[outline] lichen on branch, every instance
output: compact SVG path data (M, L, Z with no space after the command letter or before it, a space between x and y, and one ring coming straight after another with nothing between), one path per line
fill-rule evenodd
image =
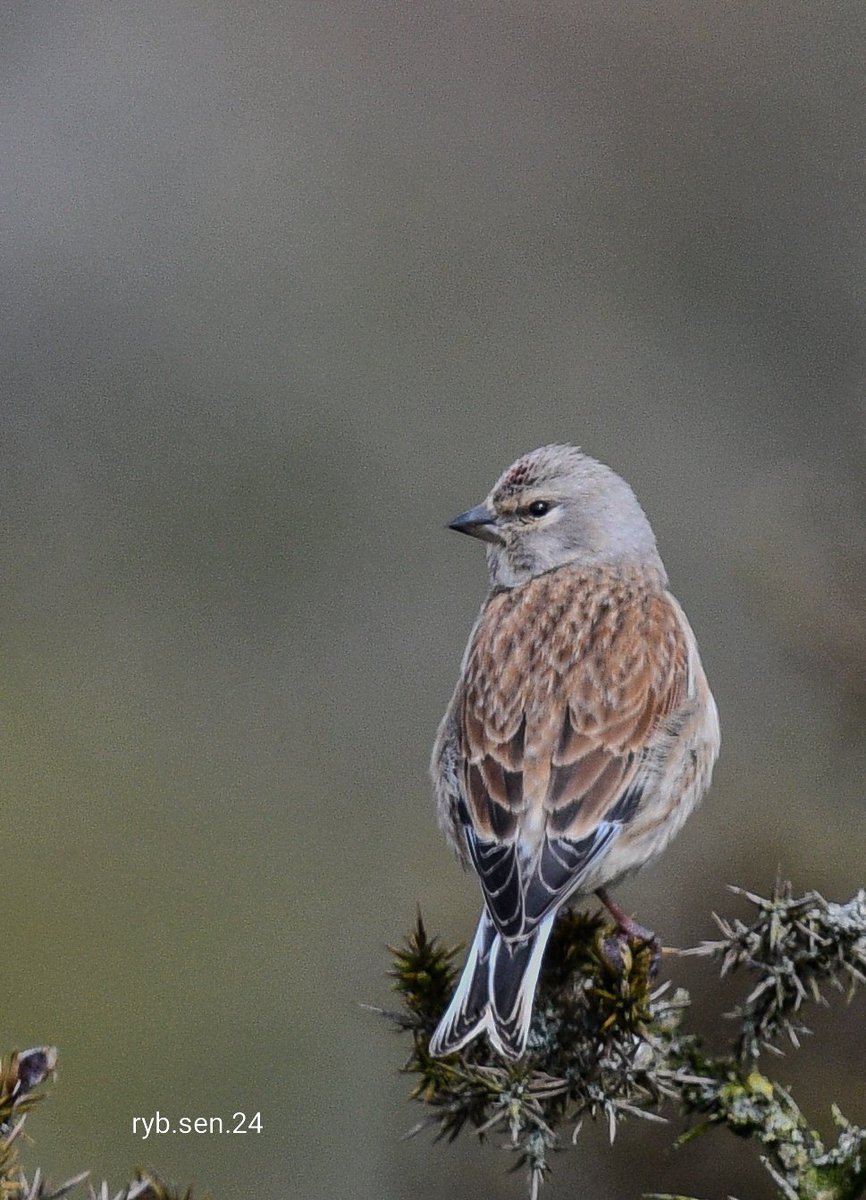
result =
M769 898L741 892L756 910L752 922L716 918L722 937L688 952L718 961L722 975L742 968L753 977L752 987L732 1016L733 1042L725 1055L711 1056L683 1024L690 1001L686 990L652 980L650 949L636 940L626 943L617 965L609 952L610 930L601 916L565 911L556 923L539 985L527 1054L517 1063L503 1063L480 1038L444 1060L430 1057L428 1043L457 979L457 951L430 937L420 917L404 945L393 951L392 984L403 1000L401 1010L386 1015L413 1040L404 1070L415 1078L412 1096L428 1109L412 1133L428 1128L451 1140L468 1127L482 1137L493 1130L505 1130L517 1165L528 1169L529 1195L534 1198L550 1168L550 1151L567 1139L575 1140L585 1119L605 1121L612 1141L621 1123L630 1118L665 1121L664 1109L679 1109L691 1123L681 1142L718 1125L760 1144L761 1159L784 1200L854 1200L866 1192L866 1132L833 1109L839 1133L836 1145L827 1150L788 1092L757 1069L761 1052L785 1038L798 1047L805 1005L825 1002L824 986L850 994L866 977L866 893L860 891L847 905L831 904L814 892L795 899L789 884L778 883Z
M810 892L799 898L793 897L790 883L778 883L769 899L734 887L733 891L746 897L758 910L752 922L713 916L723 936L684 953L712 956L720 962L722 976L742 968L754 976L757 981L734 1015L740 1026L738 1053L742 1059L756 1060L763 1049L775 1050L785 1037L797 1049L801 1033L809 1031L797 1019L803 1006L809 1003L827 1004L821 987L828 985L851 998L858 984L866 983L866 891L861 889L846 905L826 901L818 892Z

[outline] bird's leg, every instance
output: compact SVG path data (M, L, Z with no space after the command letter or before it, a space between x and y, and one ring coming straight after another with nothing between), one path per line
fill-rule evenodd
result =
M659 941L656 934L652 931L641 925L631 917L614 901L605 888L597 888L596 894L603 904L615 919L618 929L628 937L648 944Z
M623 941L634 940L650 949L651 954L650 973L654 978L658 970L661 956L661 947L660 940L654 932L641 925L626 913L610 896L605 888L598 888L595 893L611 914L616 922L618 930L616 940L620 945ZM617 946L617 958L621 961L621 955Z

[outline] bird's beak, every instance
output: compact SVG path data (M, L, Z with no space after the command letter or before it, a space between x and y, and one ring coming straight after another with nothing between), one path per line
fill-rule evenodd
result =
M449 523L449 528L456 531L461 532L488 542L501 542L502 539L496 526L496 513L483 502L461 514Z

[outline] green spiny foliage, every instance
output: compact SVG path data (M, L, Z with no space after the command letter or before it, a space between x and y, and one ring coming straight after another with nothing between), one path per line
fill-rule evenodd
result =
M431 1031L436 1022L430 1015L444 1010L459 973L454 961L462 947L443 948L435 938L429 939L419 911L415 927L403 948L388 947L394 957L394 966L390 974L394 981L394 990L400 993L410 1016L406 1027L426 1021Z
M760 1144L762 1161L783 1200L852 1200L866 1193L866 1131L848 1121L834 1108L838 1143L828 1151L787 1091L756 1069L761 1050L775 1048L782 1033L796 1046L804 1027L791 1021L807 1000L824 1002L822 984L852 993L866 972L866 893L860 892L847 905L830 904L814 892L795 900L789 884L778 883L769 899L741 892L758 910L753 922L717 920L724 939L687 951L719 959L723 975L741 966L758 978L732 1017L739 1026L729 1053L714 1058L681 1026L690 999L684 990L654 985L652 949L637 940L625 941L598 916L566 911L556 923L542 972L526 1056L516 1063L500 1062L481 1038L446 1059L430 1058L428 1041L449 999L456 977L456 951L429 937L420 918L405 944L394 952L392 975L405 1008L387 1015L413 1038L404 1071L416 1077L411 1097L425 1104L429 1112L411 1133L433 1126L438 1136L452 1139L467 1127L482 1136L494 1129L505 1129L518 1166L527 1167L532 1198L550 1169L550 1151L559 1145L563 1128L575 1139L585 1118L606 1120L612 1141L620 1122L631 1116L664 1121L659 1107L672 1102L693 1122L681 1142L718 1125Z
M663 1091L654 1078L671 1037L677 1031L683 994L664 1000L665 987L653 993L650 948L637 942L625 944L617 957L611 956L609 943L615 931L605 927L601 919L569 911L557 923L540 983L527 1056L515 1064L492 1063L486 1043L478 1039L459 1053L440 1060L429 1056L429 1038L454 988L456 951L428 938L421 917L404 945L394 952L394 988L403 995L407 1012L392 1015L400 1026L413 1032L413 1047L404 1069L417 1077L412 1094L433 1110L416 1130L432 1124L439 1135L454 1139L467 1124L483 1136L495 1128L507 1128L519 1165L528 1165L534 1193L548 1169L549 1150L557 1143L556 1126L568 1121L576 1126L585 1115L606 1117L613 1137L618 1123L629 1113L652 1117Z

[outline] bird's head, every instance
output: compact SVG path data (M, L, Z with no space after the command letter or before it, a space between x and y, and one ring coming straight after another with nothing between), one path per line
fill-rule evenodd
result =
M511 587L562 565L631 565L656 568L665 577L652 529L630 486L611 469L572 446L555 444L542 447L519 458L501 476L485 501L454 519L448 527L486 541L490 578L493 586Z

